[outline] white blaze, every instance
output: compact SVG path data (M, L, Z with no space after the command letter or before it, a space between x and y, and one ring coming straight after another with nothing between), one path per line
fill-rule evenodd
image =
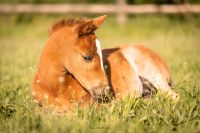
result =
M104 70L103 66L103 62L102 53L101 45L98 39L96 39L96 43L97 53L99 56L102 70Z

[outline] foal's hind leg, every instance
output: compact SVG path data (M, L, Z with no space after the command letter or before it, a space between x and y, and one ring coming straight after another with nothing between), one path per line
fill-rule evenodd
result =
M122 53L129 63L135 70L138 74L138 76L139 76L146 80L154 86L159 92L167 94L167 96L170 96L173 100L177 100L179 99L179 95L170 88L169 84L170 76L168 68L165 62L154 52L149 49L142 46L136 45L129 45L131 46L126 46L120 49Z
M148 97L153 94L157 92L160 92L165 94L170 97L175 101L178 101L180 97L179 96L178 94L171 89L169 83L165 81L167 80L162 79L164 80L152 80L152 78L146 75L144 79L144 77L140 77L141 80L143 85L143 97Z

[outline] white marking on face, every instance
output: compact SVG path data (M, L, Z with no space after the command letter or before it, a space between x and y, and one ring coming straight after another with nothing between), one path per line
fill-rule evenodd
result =
M104 70L103 65L103 61L102 52L101 45L98 39L96 39L96 43L97 53L99 56L102 70Z

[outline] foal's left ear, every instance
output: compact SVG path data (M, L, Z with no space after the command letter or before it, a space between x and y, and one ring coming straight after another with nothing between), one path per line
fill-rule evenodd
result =
M78 27L78 35L80 36L89 34L93 32L100 27L100 26L104 21L106 17L106 15L104 15L99 17L98 17L92 20L86 22L82 24Z
M100 26L104 21L107 16L108 15L105 15L98 17L92 20L93 21L93 25L95 25L98 29Z

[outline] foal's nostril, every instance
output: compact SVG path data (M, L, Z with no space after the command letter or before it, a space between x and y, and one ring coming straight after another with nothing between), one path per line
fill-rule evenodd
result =
M103 89L99 87L95 87L93 88L91 93L93 93L91 95L95 98L99 98L102 94L103 90L102 92Z
M99 102L106 101L107 98L108 100L108 96L109 98L111 93L110 92L110 87L106 86L97 86L99 87L95 87L91 90L91 94L93 98Z

